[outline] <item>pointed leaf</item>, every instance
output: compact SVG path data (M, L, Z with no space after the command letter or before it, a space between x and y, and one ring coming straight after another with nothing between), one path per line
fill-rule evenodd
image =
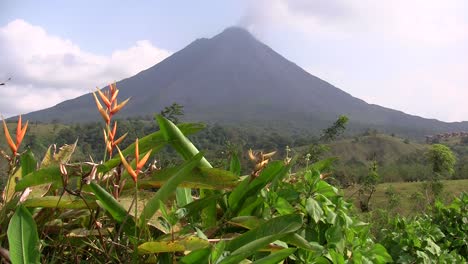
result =
M158 151L164 147L167 143L167 141L164 137L161 131L158 131L139 139L139 151L144 153L152 149L154 153ZM182 124L178 125L179 130L186 135L193 134L203 129L204 125L196 123L189 123L187 124ZM98 172L108 172L113 168L120 164L120 157L114 157L98 167ZM130 145L125 149L121 151L124 156L134 155L135 151L135 143Z
M57 196L53 196L37 197L28 199L22 204L26 207L35 208L41 207L48 208L54 208L75 209L97 209L97 204L95 200L86 199L86 203L83 199L76 198L69 196L64 195L63 197Z
M236 175L238 175L239 176L241 172L241 163L239 158L237 154L238 153L233 153L232 158L231 156L230 166L229 170Z
M293 214L295 215L290 215L280 216L269 220L260 226L245 233L233 239L226 245L226 250L233 252L229 256L223 259L219 264L237 263L273 242L282 238L300 229L302 225L302 219L301 215Z
M99 185L93 181L89 185L92 191L96 196L99 201L101 206L111 215L114 220L121 224L125 222L124 229L128 234L134 234L135 223L133 217L129 215L127 211L113 196Z
M188 237L171 241L158 241L148 242L141 244L138 248L138 252L141 254L147 254L169 252L177 252L192 251L208 247L210 245L208 241L194 236L190 236L192 237Z
M11 261L16 264L22 263L26 264L33 263L39 263L40 254L39 249L39 241L36 224L31 214L24 206L19 205L10 221L7 232Z
M190 159L180 166L178 171L165 183L147 203L140 215L139 224L141 226L145 225L148 220L154 215L159 208L161 202L165 202L171 195L173 195L177 187L185 178L189 176L192 170L199 165L199 163L203 156L201 152Z
M278 263L287 258L294 253L298 249L292 248L286 248L273 253L266 257L265 257L253 262L252 264L263 264Z

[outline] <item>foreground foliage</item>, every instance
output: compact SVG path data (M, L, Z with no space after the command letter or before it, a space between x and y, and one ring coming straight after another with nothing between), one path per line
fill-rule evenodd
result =
M383 245L375 242L369 232L370 226L354 217L351 204L345 201L341 191L327 182L334 159L320 160L293 172L297 158L288 156L283 160L273 161L274 152L266 153L249 150L252 171L243 176L238 152L232 151L227 168L215 168L187 137L203 128L200 124L175 124L161 115L156 117L159 130L138 139L122 151L119 146L127 134L120 135L117 131L117 124L112 118L129 100L117 103L118 88L111 85L109 91L95 95L96 105L105 122L104 135L104 157L102 161L71 162L77 143L66 145L57 150L54 145L48 149L42 161L38 162L30 149L20 153L19 147L27 129L19 119L15 142L11 137L4 122L4 129L12 155L1 152L8 162L8 181L3 194L0 210L0 255L4 261L15 263L80 263L85 262L104 263L267 263L388 263L407 255L410 260L416 254L417 260L436 257L440 260L462 260L466 250L466 235L460 243L460 234L466 229L455 229L467 219L445 219L466 209L466 198L462 198L464 208L454 206L447 209L440 205L439 222L447 221L445 230L455 243L438 245L445 242L432 234L415 247L405 246L408 239L402 238L397 247L388 240L383 240ZM157 157L166 146L179 155L181 161L162 167L149 156ZM409 236L414 224L401 219L405 223L402 228L389 230L387 237ZM431 256L421 246L432 246Z
M293 162L264 160L257 174L238 176L241 170L237 155L232 157L230 170L213 169L209 163L185 136L200 129L197 124L183 124L178 127L159 115L158 120L161 130L148 135L121 152L125 157L134 153L137 146L141 153L158 152L165 145L171 145L186 161L178 166L160 169L151 166L141 170L141 174L131 174L122 166L119 157L110 158L103 165L90 162L68 163L76 145L65 146L55 153L51 149L37 168L32 152L28 151L10 158L11 178L6 189L10 194L5 197L2 209L2 229L8 227L9 233L18 233L1 239L1 247L10 249L11 260L15 263L31 262L31 260L18 260L15 253L18 248L29 253L32 260L37 255L34 250L40 249L42 262L73 262L146 261L162 263L237 263L248 260L259 263L271 263L286 260L290 263L343 263L347 261L355 263L367 262L382 263L392 261L383 246L375 243L369 238L367 225L356 220L349 214L350 205L346 203L337 189L321 179L320 171L328 168L330 161L316 163L305 171L294 175L289 174ZM27 239L29 245L17 240L33 234L32 229L17 228L18 221L37 225L39 240ZM130 206L122 202L123 198L135 196Z
M468 255L468 194L462 194L460 198L455 199L449 206L445 206L439 202L435 205L432 213L408 219L397 217L391 220L389 228L382 231L382 242L397 263L465 263Z

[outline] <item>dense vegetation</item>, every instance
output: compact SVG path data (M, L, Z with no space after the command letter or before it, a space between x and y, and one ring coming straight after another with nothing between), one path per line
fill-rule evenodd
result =
M466 229L468 216L467 195L463 194L449 205L438 202L436 188L445 174L455 173L453 153L444 145L434 145L426 153L431 176L427 190L432 191L423 215L403 219L386 210L387 218L377 217L369 206L370 197L375 193L380 179L378 162L374 157L367 171L358 182L360 195L368 204L359 208L366 214L358 215L354 206L345 199L341 190L333 185L334 158L320 158L330 142L343 132L347 118L340 118L308 147L319 151L303 154L289 147L293 142L272 140L275 145L262 147L283 150L278 153L249 150L245 161L240 156L249 145L249 139L228 134L224 128L216 126L197 134L204 127L199 124L173 124L175 110L156 115L157 127L149 122L132 120L115 123L115 116L126 103L116 103L117 88L113 85L106 93L99 91L95 98L98 109L105 122L104 130L98 125L68 127L57 124L58 143L74 142L82 129L79 142L88 145L79 149L76 142L59 148L49 147L39 160L29 147L22 151L21 144L30 144L36 151L45 146L41 139L27 137L28 124L19 119L14 141L4 121L4 132L9 152L1 152L7 162L7 178L0 208L0 255L3 262L22 263L142 262L159 263L385 263L394 261L405 263L450 263L466 261L468 234ZM207 146L209 155L199 152L196 146ZM396 208L395 196L389 189L389 199ZM257 144L266 138L259 136ZM371 224L361 221L367 217Z

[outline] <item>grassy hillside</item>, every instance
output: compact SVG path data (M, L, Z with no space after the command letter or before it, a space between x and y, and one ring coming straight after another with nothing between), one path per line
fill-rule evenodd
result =
M371 200L371 207L373 210L378 209L389 209L389 199L385 192L391 188L394 190L399 200L398 206L395 208L395 212L404 215L412 215L419 212L420 210L424 209L424 191L422 182L398 182L394 183L383 183L378 185L376 191ZM463 192L468 192L468 179L462 180L448 180L442 181L444 186L443 193L441 197L444 202L448 203ZM359 208L358 201L357 187L344 188L344 196L351 201Z
M421 152L427 149L428 145L405 140L401 138L383 134L371 135L357 136L353 138L341 140L330 144L331 150L329 155L340 157L341 160L346 161L353 160L364 163L375 158L382 165L391 164L406 156Z

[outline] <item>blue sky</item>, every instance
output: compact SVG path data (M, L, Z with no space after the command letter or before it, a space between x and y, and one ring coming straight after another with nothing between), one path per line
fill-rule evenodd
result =
M429 0L395 1L299 0L176 1L23 1L2 0L0 4L0 59L0 82L12 75L12 81L6 86L0 86L0 113L6 116L37 110L90 91L109 82L131 76L151 66L184 47L197 38L214 36L228 26L239 25L246 28L259 39L306 70L347 92L368 102L404 111L411 114L448 121L468 120L468 107L464 107L468 92L468 2L460 0L436 1Z

